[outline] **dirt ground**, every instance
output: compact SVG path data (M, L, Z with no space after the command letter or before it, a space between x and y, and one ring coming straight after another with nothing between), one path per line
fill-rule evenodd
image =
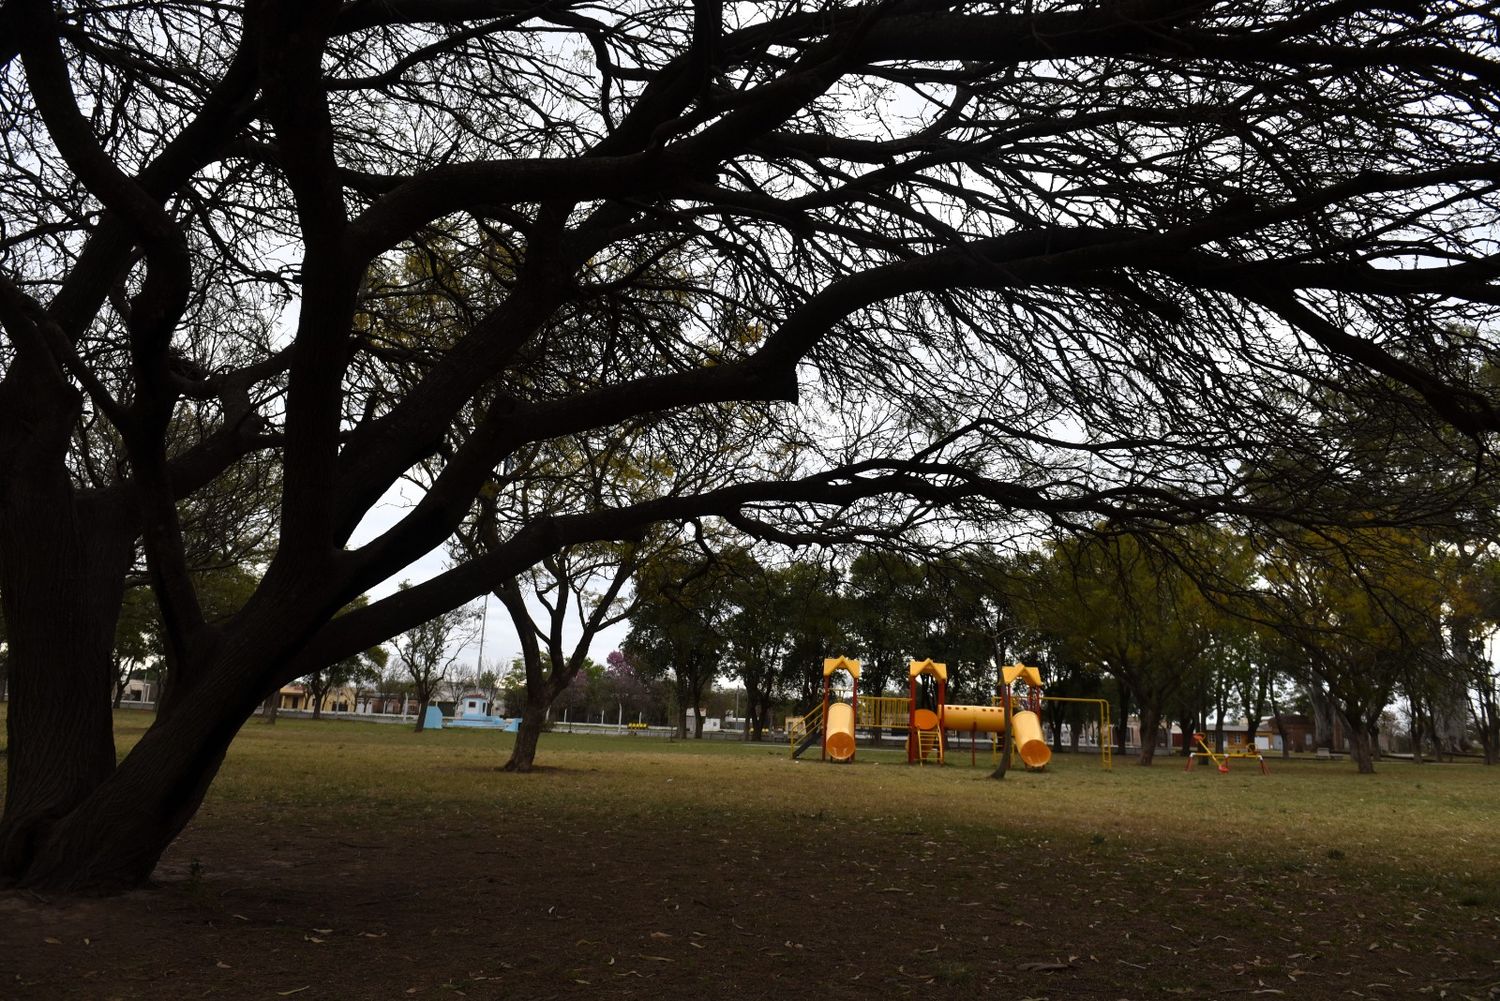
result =
M110 900L51 900L15 892L0 895L0 999L291 998L299 999L648 997L758 999L993 995L1011 999L1286 998L1500 998L1500 918L1492 904L1387 888L1293 867L1275 875L1135 845L1064 843L1002 831L977 852L972 838L912 826L901 818L861 839L830 818L788 812L770 827L730 826L693 815L497 809L372 825L364 814L220 804L207 809L164 858L155 887Z

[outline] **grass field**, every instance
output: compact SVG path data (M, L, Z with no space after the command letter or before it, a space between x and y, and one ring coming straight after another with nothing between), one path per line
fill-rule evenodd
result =
M1017 772L995 783L984 766L908 767L899 752L862 752L853 767L790 761L785 746L553 735L543 737L538 774L500 774L510 736L457 729L419 735L392 725L282 720L275 727L247 724L199 816L163 860L156 887L110 901L43 901L14 893L0 901L0 997L299 997L698 997L709 991L756 998L994 994L1014 998L1294 997L1500 997L1500 771L1475 765L1383 763L1375 776L1357 776L1350 764L1272 759L1269 777L1243 765L1225 776L1168 759L1147 770L1123 761L1104 773L1093 758L1060 755L1044 774ZM149 718L125 712L116 717L121 751L139 736Z

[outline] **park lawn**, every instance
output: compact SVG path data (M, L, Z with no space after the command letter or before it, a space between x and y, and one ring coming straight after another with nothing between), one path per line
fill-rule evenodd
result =
M0 898L0 997L79 998L698 997L710 990L755 998L935 995L1049 998L1500 996L1500 771L1475 765L1383 763L1375 776L1357 776L1350 764L1272 759L1269 777L1240 762L1228 776L1167 759L1146 770L1121 759L1106 773L1092 757L1060 755L1044 774L1015 771L1000 783L953 751L950 768L908 767L899 751L861 752L854 766L790 761L786 746L547 734L532 776L498 773L511 737L472 729L415 734L407 726L288 720L245 726L200 814L162 861L156 887L109 901L42 901L19 893ZM116 716L122 753L150 719L127 711Z

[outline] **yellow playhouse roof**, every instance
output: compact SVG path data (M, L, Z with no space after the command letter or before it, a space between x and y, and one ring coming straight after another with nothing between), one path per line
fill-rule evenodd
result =
M943 681L947 681L947 671L946 664L934 662L930 659L920 661L914 660L910 661L909 672L909 678L914 678L924 674L934 676Z
M840 657L824 659L823 676L828 677L839 669L847 670L853 679L858 680L860 676L861 661Z

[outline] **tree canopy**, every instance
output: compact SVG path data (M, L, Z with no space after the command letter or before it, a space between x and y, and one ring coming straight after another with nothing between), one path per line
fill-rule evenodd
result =
M1335 523L1372 502L1316 420L1331 393L1458 431L1444 441L1473 460L1500 423L1494 387L1475 377L1492 355L1500 81L1491 18L1460 4L1380 5L1161 0L1003 5L907 0L759 3L285 0L244 4L9 1L0 12L0 328L0 576L13 694L0 875L28 886L110 888L138 883L196 808L237 725L267 690L458 607L567 544L631 538L650 522L714 518L780 543L911 538L948 543L1046 521L1192 522L1216 512ZM347 604L442 544L539 443L585 455L624 441L667 457L713 456L721 476L644 496L585 490L558 507L506 520L499 543L424 582L336 618ZM256 591L227 621L210 622L195 584L184 519L195 499L255 460L275 468L276 516ZM174 686L172 705L117 768L106 709L115 620L137 551L154 590ZM1473 488L1473 477L1379 498L1379 520L1446 517ZM410 510L357 545L350 540L374 504L415 468L425 488ZM96 693L100 710L57 709Z

